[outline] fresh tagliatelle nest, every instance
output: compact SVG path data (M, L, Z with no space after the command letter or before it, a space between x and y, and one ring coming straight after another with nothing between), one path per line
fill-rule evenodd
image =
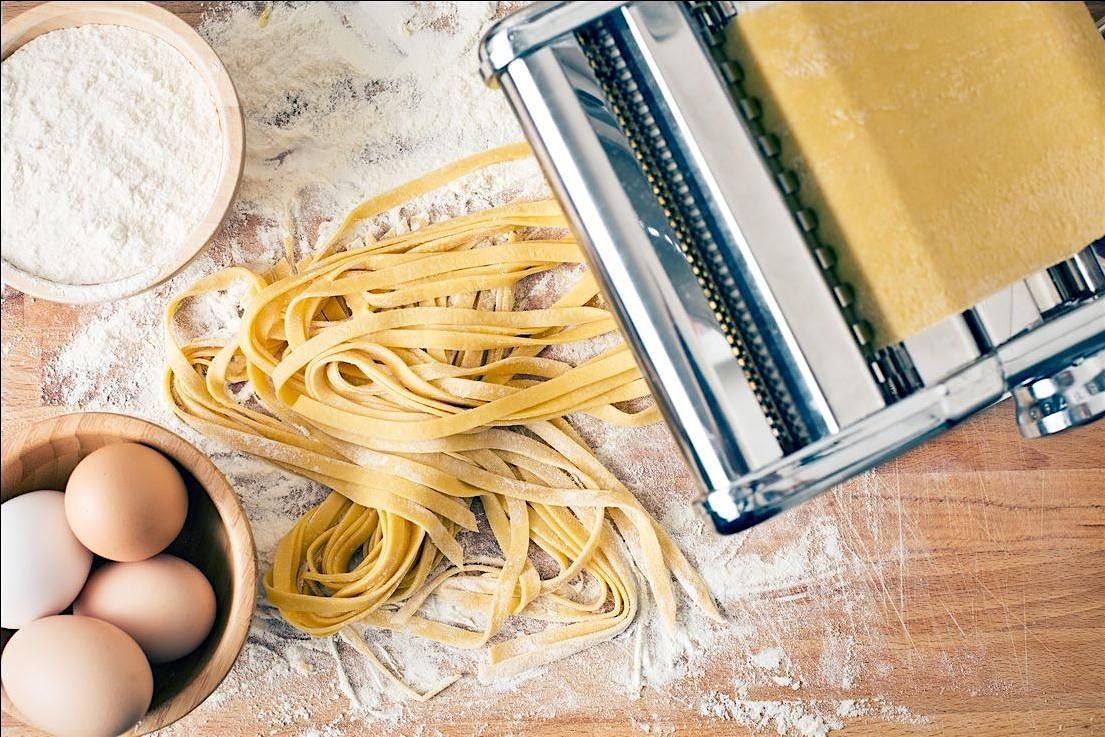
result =
M265 581L266 594L290 624L315 636L340 633L388 674L353 624L400 630L460 648L487 648L480 680L505 678L574 653L624 632L640 610L642 576L669 631L677 626L673 576L702 610L720 616L701 578L649 513L601 463L563 417L579 411L622 426L656 422L656 407L627 413L624 402L649 396L630 353L622 342L577 366L541 355L546 348L609 333L617 328L607 309L593 305L599 288L589 272L547 309L517 309L514 287L528 277L583 260L577 242L567 237L533 235L567 230L565 218L554 200L513 203L370 241L356 237L357 225L477 169L530 154L519 144L471 157L362 204L347 216L329 242L309 259L282 262L264 275L239 266L209 276L172 300L166 314L168 358L164 390L177 416L204 434L332 488L332 494L302 517L280 541ZM234 340L178 342L174 318L187 300L245 284L242 321ZM478 526L470 504L478 498L501 554L495 557L466 558L456 535ZM428 598L438 597L486 622L478 632L421 615ZM495 637L514 615L547 624L534 634ZM542 578L531 555L532 542L558 569ZM248 380L257 403L239 401L231 385Z

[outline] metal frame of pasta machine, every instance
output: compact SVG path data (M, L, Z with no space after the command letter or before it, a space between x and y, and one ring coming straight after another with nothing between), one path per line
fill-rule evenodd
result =
M777 141L759 122L757 102L743 94L740 67L720 53L724 26L736 9L728 2L592 2L539 3L499 22L484 38L480 51L483 74L504 91L584 247L644 375L703 491L701 504L721 533L748 528L921 442L1012 393L1022 434L1030 437L1051 434L1105 415L1105 240L1009 288L899 344L874 351L868 326L853 310L851 289L834 274L834 253L817 239L817 218L797 199L797 180L779 164Z

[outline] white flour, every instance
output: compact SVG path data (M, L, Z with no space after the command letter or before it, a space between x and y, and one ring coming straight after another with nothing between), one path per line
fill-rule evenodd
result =
M239 9L212 17L202 29L228 68L246 111L247 162L240 196L252 212L263 214L282 226L290 213L309 220L316 212L327 218L344 211L369 194L384 191L451 160L523 138L501 93L485 87L476 69L476 43L494 13L494 4L476 3L454 9L450 3L314 3L296 7L276 6L262 30L254 14ZM486 179L466 191L459 205L472 210L489 203L485 193L501 191L503 181Z
M23 270L55 282L70 284L102 284L138 274L176 248L205 215L221 172L222 136L214 104L199 74L175 48L149 34L120 26L92 25L50 32L25 44L2 63L2 257Z
M647 610L625 636L506 683L482 687L469 675L426 704L407 702L342 641L313 640L291 629L262 597L247 646L229 677L209 700L166 733L181 736L201 731L230 735L280 734L325 737L364 733L435 737L449 724L449 735L525 735L536 720L571 716L584 725L596 715L629 714L623 729L646 735L674 735L682 713L772 734L819 737L855 718L912 721L915 717L881 698L880 681L892 666L856 653L879 651L882 602L867 581L872 564L841 519L821 505L809 505L735 539L714 536L692 510L693 484L664 426L624 431L582 416L572 419L603 461L638 494L704 574L728 621L722 626L681 605L682 635L670 640ZM314 241L323 215L332 217L360 199L465 154L521 138L500 93L484 89L475 67L475 43L495 13L484 3L349 7L315 4L275 7L265 29L259 28L254 6L214 12L202 28L231 71L243 101L250 144L242 203L227 230L188 272L156 292L86 312L83 328L53 358L43 391L50 404L126 411L166 424L210 453L242 498L255 532L261 572L269 565L276 542L303 512L324 497L324 489L199 437L172 418L157 395L161 364L160 314L168 297L202 274L232 263L275 260L281 253L280 235L290 219L302 249ZM542 182L531 166L509 166L476 176L390 216L400 228L415 213L460 212L541 192ZM481 654L453 650L399 634L369 633L368 640L381 658L421 691L457 672L471 674ZM209 334L237 318L232 298L225 298L192 313L189 329ZM522 303L542 304L572 284L572 268L530 282ZM582 360L607 342L562 349L565 360ZM255 720L232 724L225 719L232 710Z

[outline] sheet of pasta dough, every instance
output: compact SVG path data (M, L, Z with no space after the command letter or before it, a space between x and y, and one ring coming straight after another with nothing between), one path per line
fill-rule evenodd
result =
M800 174L803 201L818 212L823 240L837 248L842 277L856 288L859 311L874 323L878 345L899 340L975 303L1021 277L1064 259L1105 234L1105 45L1083 3L779 3L741 14L729 28L729 50L745 69L747 91L763 103L766 126L781 137L786 164Z

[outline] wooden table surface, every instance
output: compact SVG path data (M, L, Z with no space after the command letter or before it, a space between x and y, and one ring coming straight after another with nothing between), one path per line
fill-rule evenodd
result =
M800 513L838 519L847 545L860 552L871 590L870 634L854 643L857 662L871 665L849 693L880 695L928 719L918 724L856 720L839 733L849 735L1105 735L1105 422L1047 439L1027 441L1017 435L1009 403L1003 403L915 450L807 505ZM44 366L48 358L67 343L93 310L39 302L5 288L3 303L2 425L4 430L66 410L51 403ZM710 719L654 694L647 694L628 711L617 708L548 722L536 717L498 723L495 712L443 722L427 713L427 731L408 730L408 734L556 736L642 734L633 713L647 713L663 734L726 735L747 733L732 722ZM248 700L226 699L215 716L182 721L176 734L304 735L303 726L266 723ZM792 659L817 661L821 627L846 614L797 596L785 646ZM207 3L163 3L191 23L197 23ZM752 533L753 544L771 551L774 528L769 524ZM338 699L313 717L325 725L341 715L344 702ZM839 693L816 687L803 689L801 699L840 697ZM4 735L36 734L4 715ZM285 690L320 687L314 682L290 675ZM5 19L36 3L4 2ZM392 728L363 728L348 734L393 734ZM1096 17L1105 14L1105 3L1090 3Z

